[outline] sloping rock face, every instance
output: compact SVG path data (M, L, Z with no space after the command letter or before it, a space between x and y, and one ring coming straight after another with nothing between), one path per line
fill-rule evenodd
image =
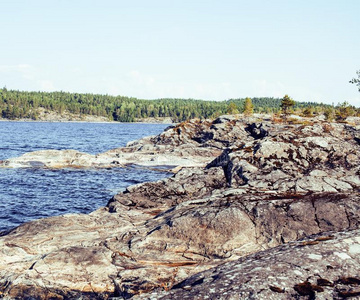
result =
M360 267L360 230L333 233L329 235L318 235L302 240L253 254L232 262L228 262L217 267L195 275L177 285L169 292L154 292L149 295L134 297L144 299L267 299L271 300L290 299L358 299L360 295L360 281L359 277Z
M124 192L113 197L106 207L87 215L67 215L30 222L2 235L0 239L0 295L12 299L31 297L37 299L58 299L75 298L90 299L127 298L202 299L206 297L224 299L306 299L324 296L323 300L357 294L359 263L356 256L360 248L359 146L357 141L358 129L342 124L317 123L306 126L265 123L249 125L228 115L213 121L193 121L168 129L161 135L131 143L127 147L111 151L112 155L144 151L177 152L176 156L197 154L203 158L202 167L181 168L172 178L131 186Z
M105 299L111 296L117 296L126 298L154 290L158 292L169 289L191 275L252 253L321 232L335 232L359 228L359 196L344 194L313 194L302 198L286 197L274 199L268 195L238 195L236 190L230 191L224 190L209 197L185 201L160 214L152 209L136 208L129 210L125 205L120 212L109 213L105 208L88 215L69 215L40 220L25 224L2 237L0 241L0 250L2 259L0 264L1 294L14 298L31 297L38 299L57 297L77 297ZM302 251L293 253L298 255Z

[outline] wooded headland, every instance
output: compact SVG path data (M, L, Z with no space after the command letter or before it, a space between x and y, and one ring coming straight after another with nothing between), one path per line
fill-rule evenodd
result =
M96 116L105 118L110 121L129 122L137 121L148 118L169 118L174 122L178 122L193 118L213 118L226 113L240 113L244 111L246 98L230 99L222 101L216 101L189 99L166 98L151 100L138 99L133 97L104 95L87 93L51 92L33 92L13 90L9 90L4 87L0 91L0 117L11 120L26 119L39 120L42 113L45 112L59 115L59 119L65 114L80 116ZM250 98L253 106L253 113L280 113L282 98L262 97L257 98ZM316 115L323 112L331 106L314 102L295 102L293 112L300 114ZM359 112L354 108L353 113L355 114Z

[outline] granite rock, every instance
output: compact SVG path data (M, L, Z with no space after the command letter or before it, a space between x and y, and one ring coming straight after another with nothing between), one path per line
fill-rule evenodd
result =
M247 299L331 299L358 295L359 274L360 182L358 129L342 124L320 122L309 125L274 124L269 121L254 125L255 133L245 129L250 125L232 116L226 116L213 120L192 120L169 128L160 135L133 142L124 147L95 156L69 151L64 157L61 152L56 152L56 163L46 154L31 154L36 160L20 158L3 162L8 167L23 165L34 167L59 167L60 160L66 166L101 167L114 160L117 166L136 161L144 164L167 163L171 158L178 167L173 177L132 186L110 199L108 205L88 215L67 215L38 220L24 224L0 235L0 296L9 299L67 299L71 298L92 299L126 299L131 298L158 299ZM228 154L226 162L233 178L232 186L228 186L222 162L212 168L203 168L226 150ZM262 127L268 134L256 133Z
M153 292L147 295L139 295L133 299L267 299L271 300L290 299L358 299L360 295L360 230L354 230L315 235L308 238L256 253L197 274L176 285L169 291Z

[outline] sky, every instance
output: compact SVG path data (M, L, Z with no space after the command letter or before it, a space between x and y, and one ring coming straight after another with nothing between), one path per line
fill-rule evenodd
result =
M129 96L144 99L171 98L188 98L208 100L223 100L248 97L283 97L286 93L296 101L309 101L338 104L345 101L360 107L360 94L356 86L349 82L360 68L360 0L248 0L206 0L131 0L1 0L0 35L0 87L5 86L9 89L32 91L61 91Z

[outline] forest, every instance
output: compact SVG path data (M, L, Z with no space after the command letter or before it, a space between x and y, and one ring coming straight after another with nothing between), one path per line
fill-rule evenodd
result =
M7 90L6 87L0 89L0 117L13 120L18 119L30 119L37 120L39 117L39 108L54 112L60 115L66 112L78 115L87 115L102 116L107 118L112 121L127 122L132 122L146 118L169 117L175 122L179 122L192 118L209 118L228 113L236 113L243 112L245 100L245 98L233 99L221 101L210 101L190 99L175 99L169 98L150 100L139 99L131 97L94 94L87 93L51 92L33 92L13 90ZM262 98L251 98L254 113L276 113L280 112L281 98L260 97ZM325 110L329 105L320 104L313 102L295 102L294 111L301 111L311 109L313 113L317 111Z

